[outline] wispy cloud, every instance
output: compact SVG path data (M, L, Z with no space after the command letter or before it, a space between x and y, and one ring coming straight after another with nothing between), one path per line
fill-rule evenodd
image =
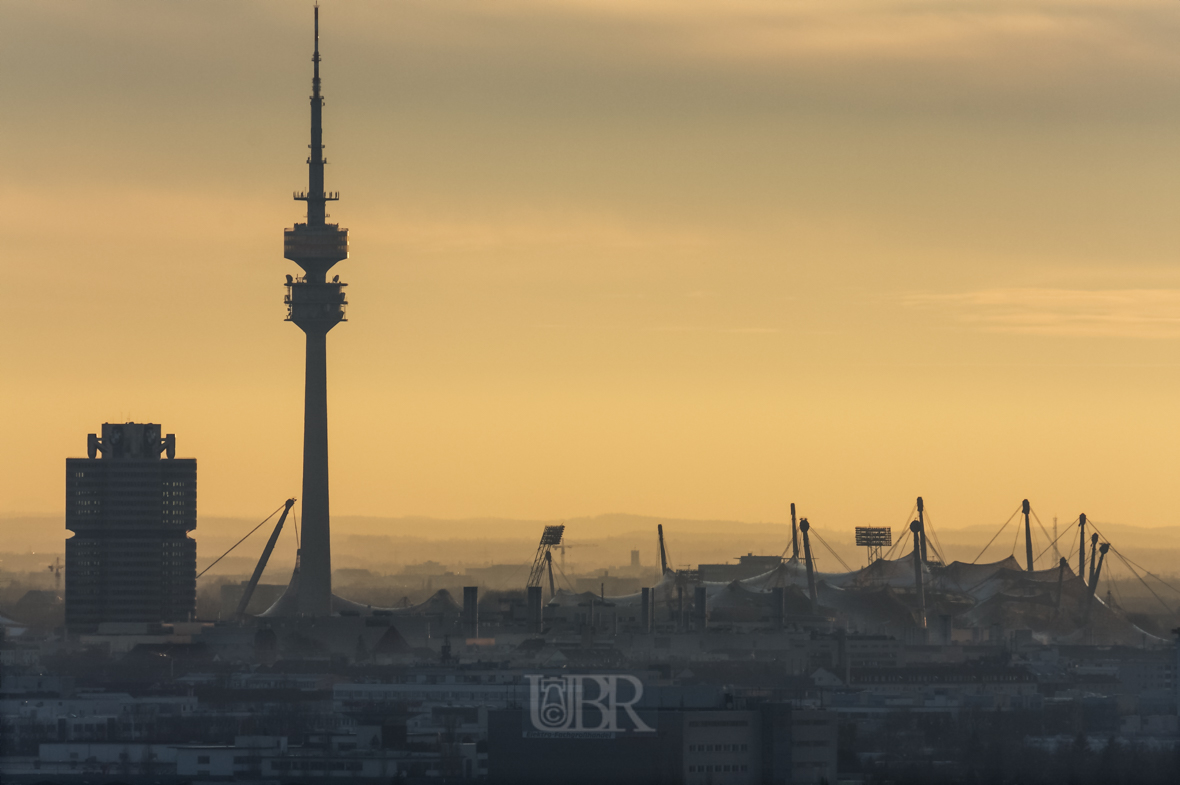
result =
M380 230L394 243L418 250L435 252L545 249L593 248L604 250L653 250L683 252L698 249L711 243L713 239L704 231L690 228L629 222L609 216L546 213L526 215L501 215L489 220L478 220L425 217L421 218L388 220L380 225Z
M781 332L781 328L769 327L716 327L681 325L666 325L653 328L655 332L694 332L728 334L773 334Z
M986 331L993 332L1081 337L1106 336L1155 339L1180 338L1180 289L1121 289L1087 290L1050 288L1009 288L950 294L915 293L905 296L905 305L939 314Z
M1078 56L1094 57L1097 52L1120 59L1176 62L1175 52L1168 49L1166 36L1152 34L1152 27L1168 23L1175 14L1151 0L999 0L948 4L942 0L801 0L789 3L773 0L657 0L642 3L620 0L520 0L483 11L490 16L554 14L576 14L591 22L627 22L644 31L647 50L674 51L691 55L743 60L831 58L911 60L960 60L983 56L991 60L997 54L1021 45L1042 49L1041 68L1061 51L1045 53L1044 46L1083 47Z

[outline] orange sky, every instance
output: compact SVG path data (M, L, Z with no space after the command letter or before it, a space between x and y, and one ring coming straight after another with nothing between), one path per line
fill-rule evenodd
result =
M349 284L349 320L329 336L332 508L342 514L552 518L615 511L700 518L782 521L788 502L836 526L895 521L923 493L945 527L1002 521L1025 495L1042 514L1160 526L1174 523L1180 369L1180 145L1180 8L1168 2L895 2L891 0L498 3L326 2L322 8L328 187L343 194L332 215L351 231L352 258L335 268ZM284 321L281 231L303 215L291 192L305 187L312 9L305 3L8 2L1 4L3 94L0 241L7 291L0 356L0 513L61 511L65 457L85 454L85 436L106 421L158 421L177 436L179 454L199 458L201 512L261 517L299 489L303 335Z

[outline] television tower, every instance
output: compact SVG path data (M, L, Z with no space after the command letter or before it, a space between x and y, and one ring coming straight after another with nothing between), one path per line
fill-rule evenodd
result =
M311 132L308 191L294 193L294 199L307 202L307 221L284 231L284 257L298 264L304 272L300 277L287 276L287 319L303 330L306 337L306 361L302 500L303 526L297 606L299 615L326 616L332 612L326 375L326 334L345 317L346 298L338 275L326 280L332 266L348 257L347 230L327 222L326 203L337 200L340 194L325 192L322 134L323 99L321 93L318 15L318 4L315 9L315 36L311 105Z

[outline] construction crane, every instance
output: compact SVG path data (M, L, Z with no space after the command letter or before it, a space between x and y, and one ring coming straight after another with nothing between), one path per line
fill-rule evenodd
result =
M581 547L597 547L597 543L584 543L572 544L566 543L564 540L556 546L559 550L560 554L560 566L562 571L564 572L566 566L565 557L565 552L566 548Z
M235 614L238 619L244 618L246 609L269 560L286 519L296 500L295 498L291 498L286 501L283 510L240 600Z
M526 586L531 587L540 587L542 578L547 570L551 597L555 596L555 587L552 569L552 549L560 544L566 527L562 524L554 526L546 526L543 531Z
M55 594L60 594L61 578L63 569L61 564L60 557L55 557L54 563L48 566L48 570L53 573L55 584Z

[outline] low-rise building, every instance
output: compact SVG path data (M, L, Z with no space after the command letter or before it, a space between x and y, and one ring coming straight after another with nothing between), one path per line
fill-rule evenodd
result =
M514 709L490 712L488 734L489 780L496 783L642 783L661 782L709 785L752 785L756 783L815 783L837 779L837 715L831 711L803 709L780 703L767 703L749 710L690 710L664 709L640 714L647 729L607 732L538 732L530 723L529 709Z
M981 709L1016 709L1033 708L1041 704L1036 677L1026 668L972 664L910 666L893 668L864 668L851 670L849 687L861 692L885 706L900 707L961 705Z

